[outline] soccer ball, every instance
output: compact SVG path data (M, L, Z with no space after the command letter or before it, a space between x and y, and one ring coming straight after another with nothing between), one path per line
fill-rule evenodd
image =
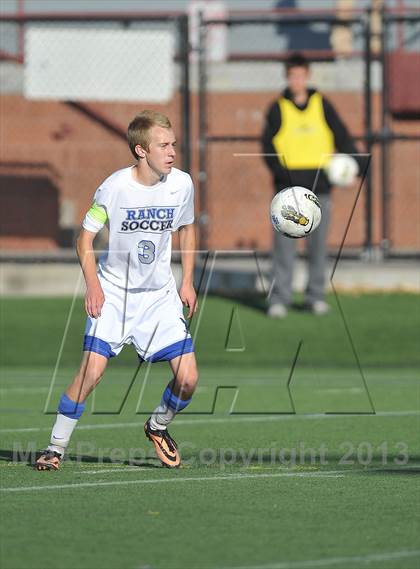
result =
M358 173L359 169L357 162L352 156L345 154L335 154L327 164L325 170L329 181L333 186L346 187L353 183Z
M271 203L270 211L272 224L277 231L291 238L298 238L305 237L317 228L321 220L321 209L319 201L315 194L308 189L300 186L293 186L285 189L276 194Z

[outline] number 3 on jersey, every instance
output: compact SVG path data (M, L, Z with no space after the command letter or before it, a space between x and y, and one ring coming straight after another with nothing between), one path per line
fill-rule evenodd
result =
M138 257L140 262L144 264L150 264L154 261L155 257L155 245L152 241L146 240L142 240L137 244L138 252Z

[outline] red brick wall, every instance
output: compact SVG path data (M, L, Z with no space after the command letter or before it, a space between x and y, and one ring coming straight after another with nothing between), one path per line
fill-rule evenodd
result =
M91 202L93 193L103 179L116 170L132 163L133 159L130 151L125 141L66 104L55 102L39 102L29 101L20 96L1 96L0 101L0 117L2 128L2 135L0 151L0 177L4 171L9 174L11 163L15 175L19 175L19 162L21 174L25 178L28 164L46 163L57 173L55 183L59 190L59 200L71 200L75 203L76 223L80 223ZM49 249L58 247L55 239L35 239L25 237L16 226L16 236L0 237L0 248L33 249ZM133 116L143 108L133 104L98 104L91 105L124 129ZM174 119L174 124L177 128L177 110L179 106L176 100L165 109Z
M209 154L209 198L210 222L209 230L211 246L217 248L257 247L265 250L271 246L271 229L268 222L268 207L273 194L270 176L260 157L240 157L233 154L249 154L261 152L258 143L212 143ZM420 248L419 231L420 225L419 216L412 213L420 211L419 156L420 144L411 142L397 142L390 153L391 163L391 183L389 188L391 241L395 248L416 250ZM209 124L211 135L257 135L261 133L262 123L267 107L278 95L274 93L216 93L209 102ZM333 190L333 215L329 239L330 246L335 247L340 245L357 193L357 188L350 190ZM353 135L361 135L363 131L363 95L341 92L328 94L328 98L332 101ZM380 153L376 147L371 163L374 172L373 205L374 216L373 233L374 243L379 244L381 237L381 215L382 189L380 185ZM362 245L364 241L364 224L365 188L363 187L345 243L349 247ZM394 124L395 131L402 133L418 132L419 123L399 121ZM379 128L379 99L375 98L373 119L375 128ZM359 144L360 151L364 151L363 145Z
M91 201L93 192L101 181L112 172L133 162L126 142L63 103L26 101L22 96L0 96L2 133L0 167L12 163L24 166L28 164L47 163L58 173L54 182L59 192L59 200L73 200L76 206L76 223L80 222ZM217 143L210 145L208 158L209 172L208 190L210 247L226 249L256 247L263 250L270 249L271 231L268 216L268 206L272 196L270 176L259 157L235 157L233 153L259 153L259 145L251 143ZM408 142L395 143L391 155L391 185L389 189L391 206L391 236L394 248L402 249L419 249L419 185L418 162L419 146ZM265 109L277 93L216 93L209 96L209 122L211 134L260 134ZM362 133L363 107L361 96L351 93L329 94L354 135ZM334 213L330 236L330 245L336 246L340 243L356 191L335 190L334 195ZM0 237L0 248L38 249L53 248L58 244L53 238L40 238L24 237L17 227L16 236ZM135 113L148 105L120 104L94 104L96 109L124 128ZM376 184L374 190L374 239L377 244L380 238L381 192L378 181L379 159L376 153L373 158ZM349 247L363 243L363 195L355 214L346 243ZM160 109L168 113L180 138L179 101L175 99L171 104ZM400 132L418 132L418 123L399 123L394 126ZM193 163L196 164L198 141L195 133L193 139ZM193 124L197 124L195 102Z

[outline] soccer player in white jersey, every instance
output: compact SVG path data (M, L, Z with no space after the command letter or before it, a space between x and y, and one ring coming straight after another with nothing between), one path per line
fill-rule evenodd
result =
M168 117L148 109L136 116L128 127L128 143L137 163L112 174L97 188L92 206L86 215L77 243L77 250L86 283L85 309L88 315L84 339L83 355L79 371L61 397L48 448L42 452L36 463L37 470L58 470L74 429L85 407L85 400L102 378L109 358L118 355L124 345L132 343L141 359L149 362L168 361L172 372L172 378L163 393L161 401L145 424L145 434L154 445L157 456L166 467L175 467L181 464L176 442L169 435L167 427L174 417L190 403L198 378L193 342L183 315L183 303L188 309L188 319L197 308L196 294L193 286L193 273L195 252L194 206L194 190L191 178L188 174L174 167L176 139ZM171 256L171 234L179 230L183 275L179 295L170 266ZM105 224L109 229L109 246L97 269L93 249L93 240Z

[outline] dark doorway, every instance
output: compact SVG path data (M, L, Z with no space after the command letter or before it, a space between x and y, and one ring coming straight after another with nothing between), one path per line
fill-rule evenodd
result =
M49 238L57 242L58 238L59 205L58 200L58 188L46 177L32 177L9 175L0 175L0 236L4 237Z

